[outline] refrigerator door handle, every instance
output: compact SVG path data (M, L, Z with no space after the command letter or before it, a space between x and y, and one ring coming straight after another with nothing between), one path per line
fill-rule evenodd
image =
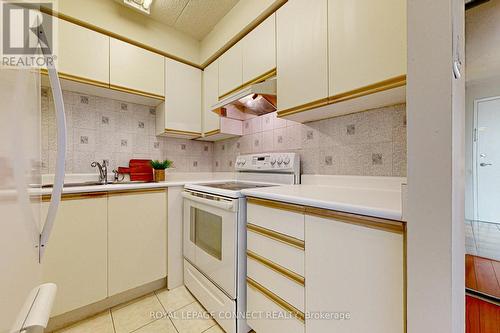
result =
M55 66L51 57L51 51L42 48L44 55L47 60L47 68L55 106L57 127L57 149L55 174L54 183L52 190L51 199L46 218L40 237L39 248L39 261L41 262L43 256L52 230L61 199L65 175L65 163L67 136L66 121L64 105L61 86ZM40 25L40 33L43 33L43 29Z

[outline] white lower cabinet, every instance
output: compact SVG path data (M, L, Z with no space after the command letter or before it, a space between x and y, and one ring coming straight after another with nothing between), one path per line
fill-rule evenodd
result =
M53 309L52 317L107 298L107 198L105 193L101 196L82 196L68 200L63 200L59 208L52 235L49 240L48 246L42 261L43 281L57 284L58 290ZM48 210L49 202L44 202L42 206L42 216L46 216Z
M305 291L304 286L304 215L301 206L277 204L287 210L276 208L275 205L266 200L248 198L247 215L247 311L250 315L247 319L248 325L258 333L275 332L304 332Z
M256 333L274 333L278 332L297 333L305 333L304 323L293 317L286 317L290 315L270 297L263 292L251 285L247 283L247 310L252 316L246 319L248 324Z
M248 325L258 333L276 332L341 333L363 332L378 333L405 333L404 223L260 199L249 198L247 212L247 297Z
M166 277L167 253L167 190L155 190L136 192L111 192L71 194L63 196L48 246L42 261L43 281L55 283L59 287L51 316L57 316L89 305L125 291L139 287ZM43 202L41 216L46 216L50 202Z
M325 218L306 215L306 247L305 251L306 309L307 313L349 313L350 320L332 320L306 319L306 332L339 332L404 333L404 243L402 234L383 230L379 230Z
M165 190L146 193L142 192L138 193L130 192L116 193L110 192L108 200L108 224L109 229L108 242L108 286L109 296L111 296L166 277L167 252L166 248L167 226L167 194Z

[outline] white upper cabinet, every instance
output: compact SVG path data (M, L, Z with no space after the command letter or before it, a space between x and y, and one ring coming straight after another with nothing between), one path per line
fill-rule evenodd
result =
M243 75L242 79L243 83L250 81L276 68L276 15L274 13L242 39L242 67Z
M277 40L277 76L278 110L280 111L317 101L328 97L328 53L327 30L327 0L290 0L277 11L276 18Z
M224 95L242 85L243 81L242 76L242 64L243 60L242 53L242 40L228 50L222 55L218 58L219 64L219 96Z
M164 65L165 65L164 57L157 54L113 38L110 38L110 84L116 88L124 88L158 96L164 96L165 91Z
M211 107L218 102L218 61L216 60L211 64L204 69L203 74L203 133L206 134L210 132L216 131L220 129L219 115L212 111Z
M60 73L96 81L105 85L109 84L109 37L99 33L68 22L64 20L58 20L59 36L58 64L58 69Z
M406 0L328 0L329 57L330 96L334 96L406 74L406 55L407 49L406 30Z
M165 92L166 100L157 109L157 134L165 134L195 136L199 136L201 132L202 106L202 70L176 61L165 57Z

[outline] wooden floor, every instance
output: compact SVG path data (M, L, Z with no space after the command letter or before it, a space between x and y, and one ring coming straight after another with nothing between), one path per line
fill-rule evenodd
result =
M500 333L500 306L466 295L466 333Z
M466 255L466 288L497 299L500 299L500 262L498 261L471 255Z

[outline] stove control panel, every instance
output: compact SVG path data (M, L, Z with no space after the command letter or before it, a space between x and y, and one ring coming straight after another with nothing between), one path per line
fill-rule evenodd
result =
M300 172L300 159L298 154L294 153L263 153L257 154L241 155L237 157L235 164L235 169L238 171L256 171L287 172L289 173Z

